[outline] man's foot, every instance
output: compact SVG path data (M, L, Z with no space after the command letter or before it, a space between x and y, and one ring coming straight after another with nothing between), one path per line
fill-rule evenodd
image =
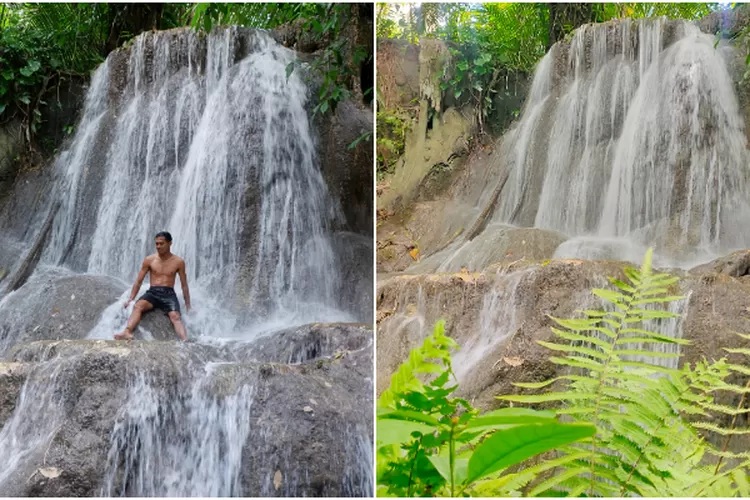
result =
M114 339L117 340L131 340L133 339L133 335L129 332L126 330L118 334L114 335Z

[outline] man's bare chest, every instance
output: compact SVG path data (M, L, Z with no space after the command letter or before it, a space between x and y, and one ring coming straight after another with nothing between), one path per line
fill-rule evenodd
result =
M172 261L168 261L164 262L157 259L154 259L150 264L150 272L153 274L163 276L172 276L176 274L178 269L177 263Z

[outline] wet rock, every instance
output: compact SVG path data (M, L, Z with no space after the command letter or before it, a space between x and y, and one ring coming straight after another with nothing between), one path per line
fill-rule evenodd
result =
M374 283L374 276L372 263L373 243L371 234L367 236L349 232L339 232L332 235L331 240L336 261L340 264L340 273L341 287L338 292L341 308L349 313L358 320L367 323L373 323L373 287L366 285Z
M691 274L701 275L711 273L725 274L734 277L741 277L750 275L750 250L739 250L727 256L722 257L711 262L696 267L690 270Z
M373 332L372 325L352 323L330 323L322 324L318 323L293 328L274 333L270 336L261 338L244 349L242 356L261 361L271 361L285 363L300 363L323 357L333 357L342 355L346 352L362 349L372 344Z
M74 339L84 338L97 322L104 309L117 300L124 290L125 285L117 280L109 277L89 275L71 275L66 271L54 269L40 270L24 286L5 298L0 309L0 354L14 345L35 340Z
M559 245L567 240L566 236L555 231L536 228L520 228L496 225L476 236L470 245L464 245L465 240L461 239L437 254L432 258L426 258L423 263L413 265L408 271L416 273L433 271L439 269L440 271L455 272L465 269L469 271L480 271L495 263L512 262L523 260L540 260L551 259Z
M0 198L4 197L15 179L19 165L16 161L17 154L21 152L23 141L21 133L22 128L20 123L14 122L0 127Z
M11 496L47 496L148 495L172 493L259 496L371 495L360 487L369 480L370 471L360 455L363 447L371 454L371 349L348 352L339 357L296 365L239 362L229 354L234 350L202 345L158 342L66 341L25 343L13 356L28 365L29 391L44 414L20 414L20 407L5 423L52 437L50 441L43 440L27 452L6 481L0 473L0 491ZM194 453L180 454L180 477L175 484L148 484L148 478L167 472L170 448L186 447ZM226 467L234 467L237 480L221 483L227 488L209 492L199 481L200 474L224 475ZM222 442L242 451L235 457L218 452ZM143 406L151 393L158 396L158 407ZM281 485L275 489L273 482L276 470L284 473ZM212 408L228 419L229 427L213 417ZM16 457L24 450L6 449ZM200 369L210 362L214 369ZM0 382L7 380L0 371ZM148 441L159 434L160 440ZM302 411L308 405L313 412Z
M4 280L10 276L18 262L20 262L23 251L23 244L13 238L0 236L0 298L2 298L2 291L5 287Z
M0 362L0 431L8 419L15 409L16 403L26 378L29 366L23 363L11 362Z
M349 147L365 133L373 131L373 110L350 99L338 104L335 113L328 113L319 119L319 147L322 172L330 191L334 198L340 201L345 217L345 225L341 229L369 236L373 235L373 158L372 137L368 140L360 140L354 148Z

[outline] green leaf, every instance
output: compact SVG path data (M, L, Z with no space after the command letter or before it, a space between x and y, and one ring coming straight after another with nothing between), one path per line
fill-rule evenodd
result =
M418 422L437 427L441 424L436 418L428 414L410 410L393 410L386 408L379 408L377 418L380 419L387 419L413 421Z
M523 408L504 408L485 413L472 419L467 425L467 429L488 428L499 425L518 424L544 423L545 422L554 421L555 416L554 412L548 411L539 411Z
M495 472L499 471L533 456L552 450L563 445L593 436L596 431L594 426L586 424L564 424L555 422L551 423L518 426L513 428L496 432L477 447L469 460L469 464L467 482L470 483Z
M383 419L377 421L377 448L394 444L409 443L413 438L412 433L417 432L423 434L431 433L433 427L421 423L404 420Z
M434 467L447 482L450 483L450 460L448 456L444 455L431 455L427 457ZM454 484L458 485L463 483L467 477L468 465L469 459L463 458L458 458L454 460Z
M534 395L514 395L496 396L496 399L518 402L533 403L540 403L554 401L568 401L592 399L596 399L597 395L593 393L589 394L585 393L565 392L558 392L554 393L549 393Z

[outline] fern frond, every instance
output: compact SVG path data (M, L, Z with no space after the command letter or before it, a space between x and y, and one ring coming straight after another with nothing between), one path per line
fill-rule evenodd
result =
M581 376L571 375L563 375L540 382L516 382L512 385L519 387L529 389L538 389L546 387L556 382L563 380L584 381L588 381L589 379L585 377Z
M750 413L750 408L737 408L719 404L708 402L704 402L700 404L704 409L723 414L732 416L737 415L746 414Z
M378 400L378 406L382 408L395 408L395 395L410 392L418 392L425 386L417 376L421 375L439 373L444 370L443 363L450 367L450 349L458 347L454 340L444 335L445 323L441 320L436 324L433 334L424 339L422 347L411 350L408 360L400 365L397 371L391 378L390 386L382 393Z
M605 361L609 358L609 354L593 349L581 346L573 345L565 345L542 341L537 341L537 343L551 350L562 352L575 353L596 358L600 360Z
M728 369L734 372L744 375L750 375L750 367L740 365L732 364L728 364Z
M566 340L575 341L586 343L590 343L600 347L606 352L611 351L612 347L611 343L595 336L588 336L576 333L569 332L555 328L550 329L559 337Z
M556 474L532 489L527 495L531 497L536 496L540 496L540 494L558 486L565 481L576 476L583 475L589 470L587 467L570 468L560 474Z
M692 425L697 428L707 430L724 436L749 435L750 433L750 428L738 429L730 429L724 428L715 424L710 423L706 422L693 422Z
M496 399L507 401L529 403L540 403L554 401L572 401L589 399L596 394L573 393L563 392L558 392L556 393L550 393L534 395L514 395L496 396Z
M576 368L589 369L587 370L598 371L604 366L597 361L572 355L565 358L562 358L554 356L550 356L549 360L555 364Z
M750 356L750 348L724 348L723 350L730 353L737 354L742 354L746 356Z

